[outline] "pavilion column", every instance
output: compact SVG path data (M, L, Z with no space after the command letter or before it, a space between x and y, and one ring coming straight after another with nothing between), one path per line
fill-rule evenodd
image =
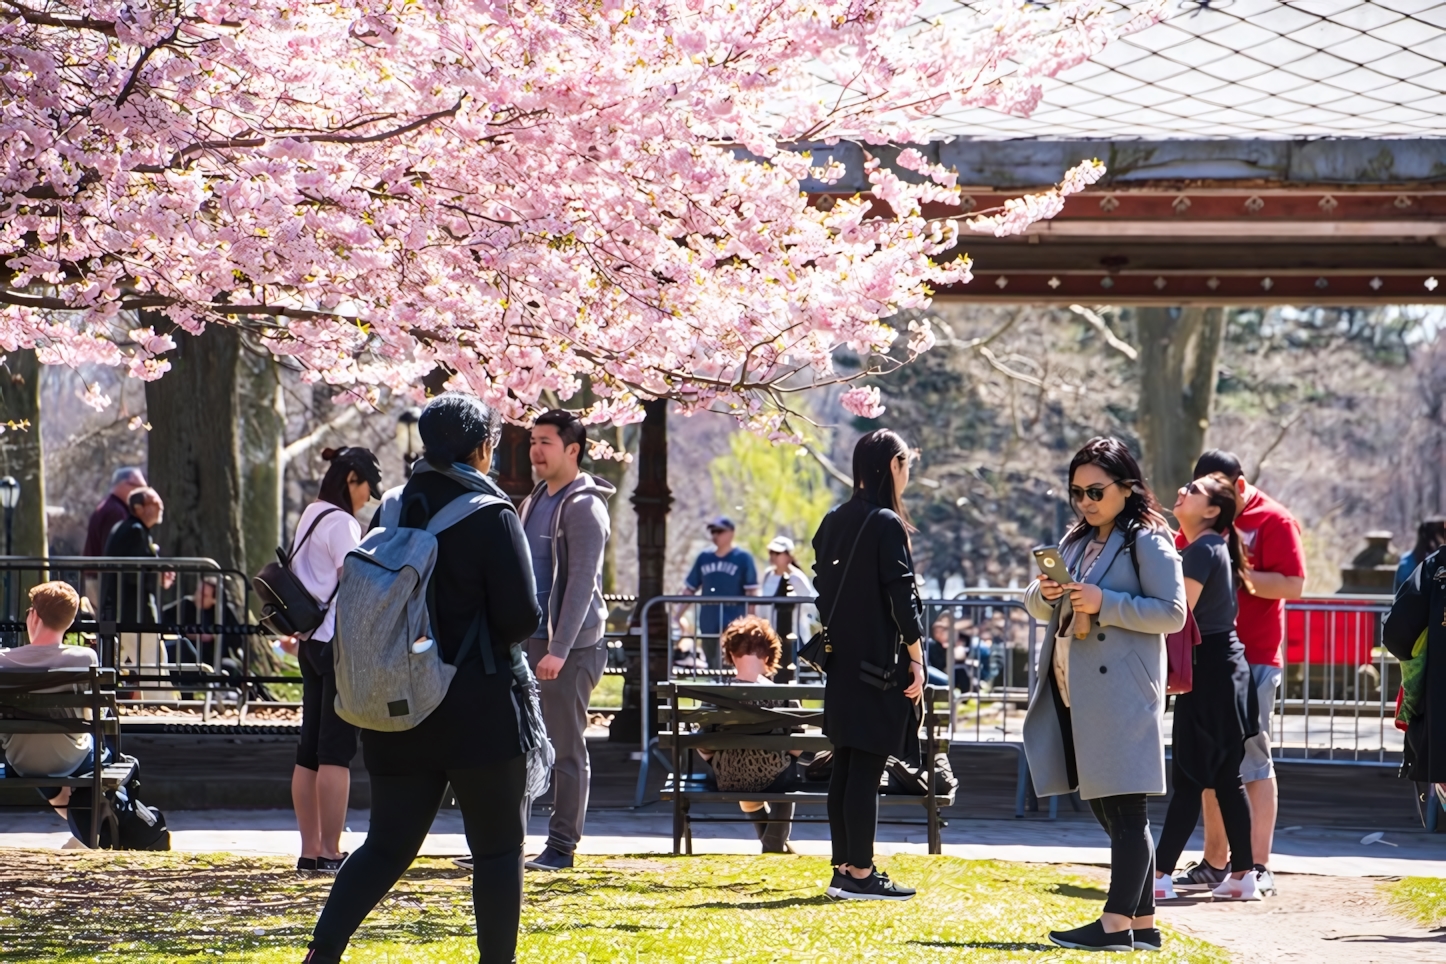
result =
M667 401L659 399L644 404L645 418L641 426L637 487L631 500L637 514L638 602L633 614L630 634L624 641L624 651L628 661L622 708L610 727L610 741L637 742L641 736L641 708L648 707L647 726L651 729L654 723L653 702L641 689L641 614L643 606L648 600L663 594L667 541L667 516L673 500L668 484L667 421ZM655 682L665 677L670 645L666 607L654 606L649 615L649 681Z

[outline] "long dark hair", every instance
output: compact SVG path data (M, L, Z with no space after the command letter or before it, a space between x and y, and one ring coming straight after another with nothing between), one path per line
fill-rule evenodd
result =
M1446 543L1446 517L1434 516L1423 520L1418 527L1417 537L1413 552L1413 559L1419 565L1426 557Z
M1237 585L1243 585L1253 593L1253 588L1247 575L1248 569L1242 545L1233 523L1243 506L1243 501L1236 486L1226 473L1216 471L1196 479L1191 484L1197 487L1206 497L1209 504L1219 509L1218 515L1208 522L1209 528L1225 537L1232 568Z
M1068 484L1073 485L1075 472L1084 465L1096 465L1117 482L1126 484L1131 489L1124 506L1114 522L1127 533L1127 544L1132 546L1139 528L1145 528L1160 532L1168 531L1167 522L1154 495L1144 479L1138 461L1121 440L1111 437L1100 436L1089 440L1076 454L1069 465ZM1072 541L1082 537L1091 527L1082 514L1066 533L1064 541Z
M887 429L879 429L862 436L856 444L853 454L854 497L892 510L899 516L908 532L915 532L899 493L895 489L891 463L899 457L909 458L909 450L903 439L896 433Z
M381 473L376 456L368 448L352 446L339 449L325 448L320 456L330 464L320 486L318 500L335 505L352 514L355 510L350 497L348 485L349 475L354 472L358 478L367 482L373 498L380 498Z

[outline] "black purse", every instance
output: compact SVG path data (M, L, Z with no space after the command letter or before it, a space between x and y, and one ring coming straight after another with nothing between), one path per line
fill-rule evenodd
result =
M327 608L336 594L335 589L325 604L320 604L310 593L291 569L292 561L309 539L320 521L330 514L344 510L335 506L318 514L290 554L278 547L277 551L278 561L267 564L252 580L253 588L262 604L260 623L276 636L295 636L312 632L320 626L325 619Z
M849 570L863 532L879 509L875 508L870 512L861 525L849 552L842 575L835 590L836 595L828 616L823 625L797 653L797 658L807 663L823 674L827 674L827 665L832 655L832 647L828 634L828 625L831 623L841 597Z

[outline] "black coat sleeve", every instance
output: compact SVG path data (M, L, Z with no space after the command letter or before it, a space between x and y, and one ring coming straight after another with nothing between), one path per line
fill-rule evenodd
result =
M1402 660L1411 659L1415 641L1427 626L1429 619L1430 585L1429 580L1423 578L1423 572L1434 572L1438 554L1434 553L1419 565L1398 590L1390 612L1385 618L1382 629L1382 639L1384 647L1397 658Z
M482 562L484 573L488 624L494 634L494 645L509 645L528 639L538 630L542 615L538 604L530 551L522 525L515 511L504 508L496 514L497 536L485 544L499 547L497 551L484 554ZM511 553L504 548L510 545Z
M922 616L915 604L916 586L907 534L901 518L886 509L877 523L882 530L878 546L878 572L890 609L892 619L906 645L921 640L924 635Z

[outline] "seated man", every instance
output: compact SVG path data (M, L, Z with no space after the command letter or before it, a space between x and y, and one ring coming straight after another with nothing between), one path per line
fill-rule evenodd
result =
M781 793L796 789L798 782L796 759L802 751L780 751L760 749L723 749L714 751L698 751L700 755L712 765L718 790L731 791ZM780 664L782 652L780 637L764 618L746 615L735 620L722 632L721 645L725 658L734 663L735 677L731 682L750 684L770 684ZM769 803L743 800L739 805L745 813L758 814L753 820L765 853L793 853L788 839L794 808L792 803ZM797 700L746 700L751 705L767 708L801 706ZM790 728L784 727L771 732L778 734L788 733Z
M38 585L29 590L30 608L25 615L30 645L0 651L0 671L83 670L99 664L95 652L87 647L63 645L63 637L74 621L79 605L79 597L75 589L63 582L55 581ZM93 768L92 738L89 733L0 733L0 746L9 767L17 776L40 777L68 777L87 772ZM72 787L42 789L42 794L61 816L66 818ZM84 711L78 708L62 712L80 718ZM73 689L73 684L59 689Z

